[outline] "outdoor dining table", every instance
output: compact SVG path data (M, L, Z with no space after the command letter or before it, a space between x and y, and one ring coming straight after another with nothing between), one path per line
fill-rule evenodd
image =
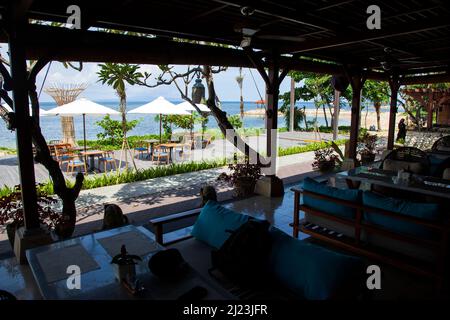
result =
M165 280L157 277L149 270L148 261L153 255L164 248L154 240L154 236L147 228L129 225L122 227L100 232L42 246L27 250L26 255L34 278L41 294L44 299L82 300L113 299L127 300L138 299L173 300L197 286L204 287L207 291L206 299L210 300L227 299L234 299L232 295L217 285L209 281L188 265L187 273L178 281ZM121 245L125 245L129 254L135 254L141 257L143 261L137 261L136 270L136 277L146 290L139 296L134 295L122 284L115 277L115 265L111 264L113 256L119 253ZM79 268L79 288L74 287L70 277L74 274L73 270Z
M84 157L89 157L89 169L90 171L94 171L95 169L95 157L101 157L104 153L104 151L98 150L86 150L88 151L84 151L80 152L80 155Z
M171 142L169 143L163 143L158 146L161 146L167 148L169 148L169 162L172 162L172 157L173 149L187 146L187 144L178 142Z
M149 159L153 153L153 148L155 143L159 143L159 140L157 139L144 139L146 140L142 140L142 142L147 144L147 147L150 151L147 156L147 159Z
M361 182L408 191L438 198L446 199L450 199L450 181L448 180L440 179L435 177L423 176L415 174L411 175L409 182L401 182L395 183L394 180L397 175L397 172L361 166L363 167L354 168L348 171L341 172L336 175L337 177L345 179L350 182L350 186L358 187Z

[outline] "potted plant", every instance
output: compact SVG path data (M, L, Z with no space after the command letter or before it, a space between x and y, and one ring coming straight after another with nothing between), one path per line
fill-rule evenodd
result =
M16 186L11 189L9 193L0 197L0 226L4 226L6 229L8 238L13 248L16 230L24 225L23 205L21 195L21 191L20 186ZM37 184L37 209L41 225L46 229L50 231L54 230L61 223L61 215L54 210L54 204L58 201L49 195L48 195L46 191Z
M377 135L370 135L370 134L366 132L360 137L361 149L359 153L360 153L361 161L363 165L366 165L373 162L375 159L375 155L376 155L375 151L376 143L378 138Z
M134 278L136 273L135 266L138 263L135 261L143 261L140 257L136 255L132 255L128 254L125 245L121 245L121 253L113 257L111 264L115 264L115 275L118 280L122 282L122 281L129 282L129 280Z
M314 159L315 159L312 165L313 169L318 170L323 173L326 173L332 171L336 166L337 161L338 162L339 158L337 154L335 154L335 152L333 148L323 148L325 149L320 149L315 151L314 153L315 155Z
M224 173L221 174L218 179L225 181L231 184L234 188L235 196L238 197L246 197L252 195L254 192L255 186L257 181L261 175L261 166L258 164L250 164L248 157L246 157L243 163L239 163L229 164L228 168L231 171L230 174Z

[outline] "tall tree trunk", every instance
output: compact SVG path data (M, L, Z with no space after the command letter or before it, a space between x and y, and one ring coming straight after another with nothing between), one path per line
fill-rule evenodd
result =
M244 104L243 95L242 86L241 84L240 91L240 113L242 119L244 116Z
M322 105L323 111L325 122L326 127L328 127L328 120L327 116L326 109L325 105Z
M120 100L120 109L122 121L122 125L123 137L122 144L123 144L122 148L122 152L126 153L125 154L125 169L128 170L128 156L127 135L127 129L126 108L126 93L124 92L118 92L118 93Z
M62 200L62 208L61 217L55 228L56 233L63 238L71 237L75 228L76 220L76 209L75 202L78 197L80 191L84 180L84 176L81 172L77 174L75 183L73 187L69 188L66 184L65 176L62 172L58 162L51 156L48 146L39 126L39 121L32 119L32 126L31 130L32 140L36 150L35 161L43 165L48 171L52 180L55 194ZM39 110L39 102L37 98L36 85L36 75L38 71L32 70L28 85L29 94L32 105L32 110ZM0 114L7 123L9 128L14 128L14 117L10 117L3 106L0 106ZM12 109L12 101L6 93L6 97L1 96Z
M376 112L377 122L377 131L381 131L381 103L379 102L375 102L374 107Z
M236 131L228 119L225 112L218 108L216 104L217 98L215 91L214 83L210 66L204 66L203 70L206 80L208 91L207 107L211 110L212 114L216 120L220 130L225 137L228 139L227 130L233 130L235 133L236 139L228 140L243 153L247 156L256 155L258 163L262 163L266 164L267 159L261 155L255 150L248 145L236 132Z

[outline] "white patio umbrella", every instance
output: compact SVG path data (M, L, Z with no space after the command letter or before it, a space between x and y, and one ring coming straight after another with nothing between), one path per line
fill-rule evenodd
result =
M39 108L40 117L41 116L45 116L47 112L47 111L41 108ZM13 112L12 107L11 109L8 105L4 105L4 106L7 110L9 112ZM32 113L32 107L30 103L29 108L29 112L31 116Z
M59 115L64 116L83 115L83 127L84 147L84 151L86 151L86 134L85 115L114 115L121 114L115 110L96 103L85 98L81 98L67 104L56 107L45 112L45 115Z
M179 107L187 111L197 111L191 104L190 102L186 101L176 105ZM203 112L211 112L211 111L206 105L198 103L198 104L195 105Z
M165 98L161 96L156 99L144 105L130 111L127 113L134 114L159 114L160 126L160 143L162 140L161 136L162 128L162 115L190 115L190 113L165 99Z

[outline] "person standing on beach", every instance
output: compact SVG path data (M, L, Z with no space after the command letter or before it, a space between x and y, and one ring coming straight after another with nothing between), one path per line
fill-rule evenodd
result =
M398 126L398 131L396 141L402 140L404 141L406 137L406 128L405 119L403 118L399 121Z

